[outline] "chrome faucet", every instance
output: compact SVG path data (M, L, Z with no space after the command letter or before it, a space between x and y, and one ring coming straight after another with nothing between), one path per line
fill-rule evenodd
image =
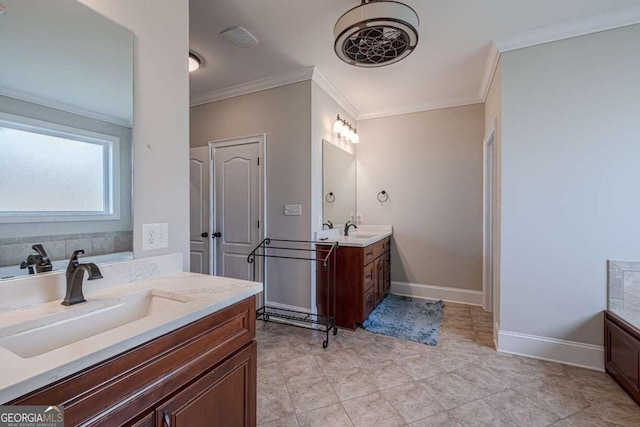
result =
M35 267L35 272L39 273L52 271L52 263L42 244L36 244L31 247L38 254L33 254L28 256L26 261L23 261L20 266L20 269L28 269L28 274L34 274L34 265Z
M349 230L352 226L355 230L356 229L358 228L356 224L352 223L350 222L352 221L347 221L347 223L345 225L344 232L344 236L349 236Z
M78 304L86 301L83 294L83 286L84 272L86 271L88 275L88 280L94 280L104 278L96 264L92 263L87 263L81 264L78 260L78 255L85 254L84 250L78 250L73 252L66 271L66 295L62 305L68 306Z

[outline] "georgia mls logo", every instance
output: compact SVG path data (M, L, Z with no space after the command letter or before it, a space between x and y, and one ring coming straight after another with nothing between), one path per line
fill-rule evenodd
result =
M0 406L0 427L64 427L64 408L61 406Z

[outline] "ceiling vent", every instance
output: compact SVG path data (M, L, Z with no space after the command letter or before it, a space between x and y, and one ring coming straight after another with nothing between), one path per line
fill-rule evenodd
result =
M221 32L221 34L229 43L235 47L240 48L251 48L255 47L259 43L258 39L247 30L243 27L237 26Z
M339 58L348 64L360 67L378 67L392 64L405 58L414 50L418 42L418 35L419 19L417 13L410 7L400 2L381 0L363 0L360 5L348 11L338 19L334 29L335 45L335 51Z

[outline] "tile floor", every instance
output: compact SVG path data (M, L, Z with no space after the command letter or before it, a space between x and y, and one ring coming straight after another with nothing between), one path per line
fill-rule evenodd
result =
M438 347L432 347L373 334L361 329L355 332L341 330L337 337L332 337L328 350L322 349L323 335L309 330L258 321L258 423L260 427L279 427L312 426L331 427L352 426L361 427L410 425L416 427L509 426L524 427L528 426L585 427L610 426L640 426L640 408L606 374L527 358L499 354L493 348L491 316L479 308L447 303L445 309Z

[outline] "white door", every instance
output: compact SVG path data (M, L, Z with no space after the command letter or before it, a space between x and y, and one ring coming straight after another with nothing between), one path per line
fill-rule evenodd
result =
M260 243L261 237L260 225L261 201L261 191L260 140L247 138L241 140L213 143L214 191L214 215L215 275L251 281L251 270L247 260L248 254Z
M204 147L192 148L190 151L190 257L191 271L196 273L207 274L211 273L211 264L210 249L211 245L210 226L210 194L209 190L210 172L210 150L208 146Z

